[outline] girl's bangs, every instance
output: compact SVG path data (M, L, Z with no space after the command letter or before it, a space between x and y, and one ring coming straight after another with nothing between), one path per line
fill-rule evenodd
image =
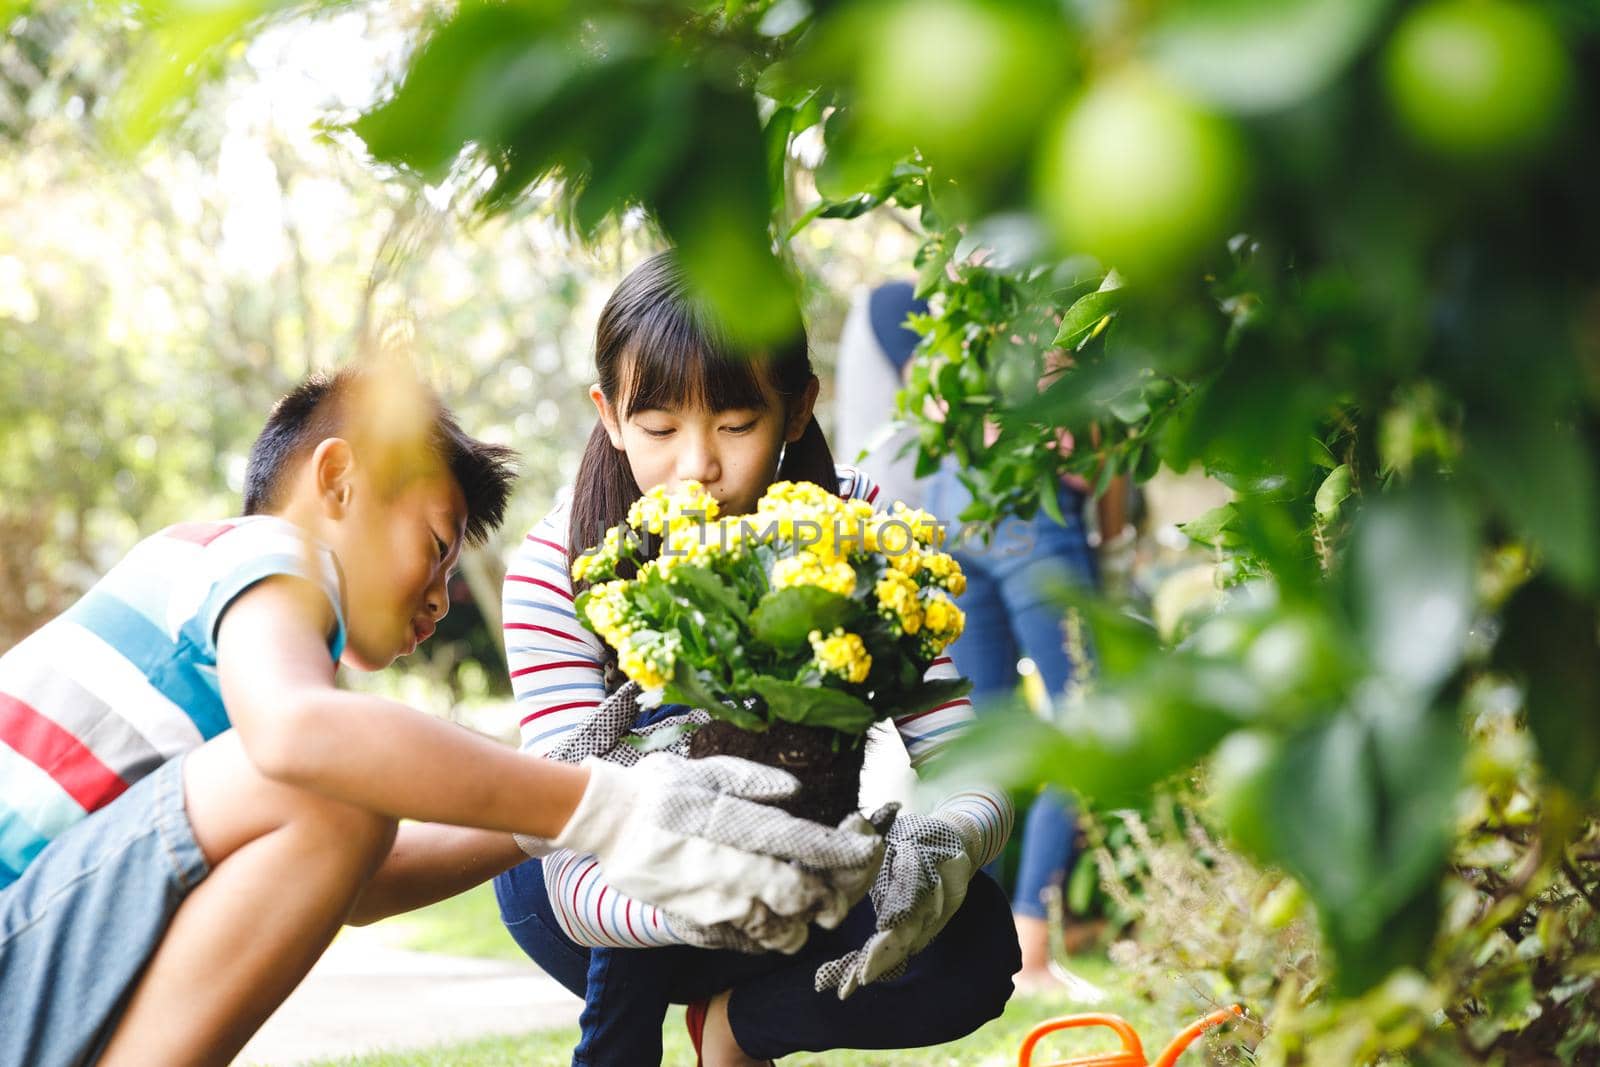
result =
M618 405L624 417L641 410L674 410L704 405L712 412L731 410L764 410L770 402L761 378L766 364L761 359L732 353L723 339L681 307L658 307L641 322L628 343L620 370Z

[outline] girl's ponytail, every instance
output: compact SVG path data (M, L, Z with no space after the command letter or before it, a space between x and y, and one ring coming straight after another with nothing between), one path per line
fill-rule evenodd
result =
M809 481L837 493L839 481L832 454L819 423L813 414L799 439L786 447L777 475L779 481Z
M614 447L603 423L597 419L580 462L572 491L567 549L569 562L599 543L608 529L624 520L630 507L641 495L624 452Z

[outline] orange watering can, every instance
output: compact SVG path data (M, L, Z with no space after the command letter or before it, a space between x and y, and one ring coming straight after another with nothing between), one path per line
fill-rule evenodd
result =
M1123 1046L1119 1050L1079 1055L1064 1061L1039 1067L1172 1067L1189 1045L1207 1029L1244 1014L1240 1006L1234 1005L1214 1012L1184 1029L1152 1064L1146 1061L1140 1039L1130 1025L1119 1016L1101 1013L1090 1013L1061 1017L1039 1024L1025 1038L1019 1054L1019 1067L1034 1067L1032 1056L1035 1046L1047 1034L1064 1029L1094 1026L1107 1026L1120 1037Z

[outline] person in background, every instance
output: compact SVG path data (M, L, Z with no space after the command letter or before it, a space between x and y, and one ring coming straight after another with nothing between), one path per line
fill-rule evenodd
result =
M1022 656L1031 662L1050 699L1059 698L1089 664L1085 639L1068 633L1066 609L1059 603L1058 590L1073 587L1098 590L1102 576L1085 522L1088 486L1077 476L1063 476L1057 490L1062 524L1041 510L1030 519L1012 517L1001 520L986 540L977 529L962 529L959 516L973 501L954 457L946 457L939 470L927 480L924 507L950 529L950 551L966 572L969 586L961 602L968 619L965 633L949 650L959 674L973 681L972 699L978 715L1016 691ZM1019 865L1012 889L1012 910L1023 963L1014 980L1020 991L1040 991L1066 986L1077 995L1090 995L1091 988L1052 963L1048 898L1063 887L1077 857L1076 812L1069 796L1057 789L1046 789L1029 806L1020 843ZM1108 543L1126 541L1126 481L1118 477L1096 502L1097 527Z
M885 503L899 499L909 507L922 507L928 481L915 476L917 427L896 421L896 397L920 336L905 325L908 315L927 313L928 303L915 297L911 282L893 281L859 292L846 319L839 342L834 402L836 437L840 455L874 480Z

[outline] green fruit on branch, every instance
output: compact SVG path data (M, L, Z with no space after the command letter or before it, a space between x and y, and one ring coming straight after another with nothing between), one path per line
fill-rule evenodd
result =
M1066 250L1089 253L1136 280L1165 276L1186 267L1209 248L1220 247L1240 205L1245 184L1246 162L1238 135L1227 121L1206 111L1173 90L1137 73L1126 73L1094 87L1063 113L1044 145L1036 178L1039 205Z
M1399 26L1388 46L1384 68L1389 99L1403 129L1421 145L1451 157L1481 158L1530 150L1547 140L1560 120L1572 80L1572 63L1555 28L1534 5L1506 0L1440 0L1412 12Z
M946 165L958 173L991 167L1021 153L1064 78L1062 28L1057 22L1013 7L962 0L903 0L863 25L874 40L862 56L857 83L862 124L878 137L895 144L920 149L935 166Z

